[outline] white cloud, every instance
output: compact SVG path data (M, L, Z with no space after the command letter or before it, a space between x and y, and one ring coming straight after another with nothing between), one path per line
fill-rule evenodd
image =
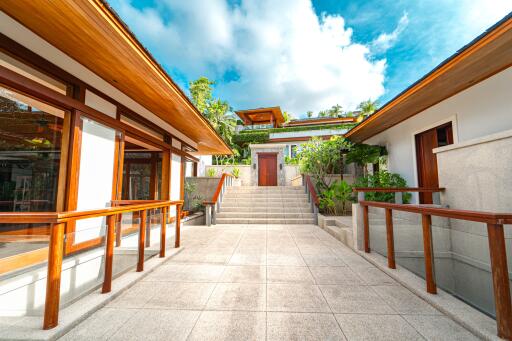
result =
M383 33L378 36L372 43L372 53L382 53L386 51L394 45L398 39L400 34L403 32L409 23L409 20L407 12L405 12L400 19L395 29L390 33Z
M371 58L370 47L353 42L351 29L346 27L342 16L323 15L320 19L315 13L309 0L243 0L239 6L229 6L225 0L163 0L158 3L159 8L138 10L125 0L117 0L118 4L115 8L162 63L179 70L191 79L204 75L219 81L217 87L218 95L227 100L237 109L276 105L297 115L302 115L309 110L318 111L339 103L346 109L352 109L360 102L369 98L375 99L384 93L384 73L386 61ZM405 15L395 31L382 39L381 45L390 44L407 24ZM220 81L225 73L234 70L240 75L239 79L228 82ZM164 21L161 14L164 10L172 16Z

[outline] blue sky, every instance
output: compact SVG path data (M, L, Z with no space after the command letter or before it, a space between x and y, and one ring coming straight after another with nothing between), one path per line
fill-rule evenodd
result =
M203 75L216 81L215 95L227 100L235 110L277 105L297 117L303 117L308 110L316 112L339 103L346 110L353 110L361 100L372 98L383 104L392 98L512 10L512 0L397 0L393 1L371 0L366 1L314 0L108 0L113 7L141 41L183 89L187 90L188 82Z

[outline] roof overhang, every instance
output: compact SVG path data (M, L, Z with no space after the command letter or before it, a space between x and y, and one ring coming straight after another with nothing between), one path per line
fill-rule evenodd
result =
M267 108L262 108L236 111L236 113L244 123L245 125L262 124L274 124L281 127L284 122L284 118L282 113L280 107L269 107Z
M34 0L28 1L7 0L0 2L0 9L42 38L80 63L184 134L197 143L199 154L232 154L231 150L214 129L163 69L135 37L121 20L103 0L74 1L56 0Z
M415 115L444 100L512 66L512 12L484 33L446 60L433 70L383 106L357 126L350 130L345 136L354 142L361 142Z

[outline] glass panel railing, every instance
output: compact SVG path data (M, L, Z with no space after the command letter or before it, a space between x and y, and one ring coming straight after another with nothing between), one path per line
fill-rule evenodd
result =
M49 224L43 224L21 224L17 227L10 224L0 224L0 317L9 316L39 315L45 300L46 272L48 258L49 236Z
M434 261L435 267L434 271L437 286L481 311L495 318L495 305L486 224L438 217L432 216L432 232ZM421 215L416 213L401 212L395 210L392 214L395 256L396 264L403 267L425 279L425 264ZM385 214L384 208L369 208L370 242L371 250L387 258L387 240ZM512 240L512 230L505 224L505 236L509 274L512 279L512 260L511 256Z

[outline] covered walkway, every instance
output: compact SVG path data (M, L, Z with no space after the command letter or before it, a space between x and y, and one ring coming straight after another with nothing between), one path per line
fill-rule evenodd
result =
M315 225L217 225L211 228L202 226L186 227L182 232L182 251L64 336L63 340L226 340L473 340L474 336Z

